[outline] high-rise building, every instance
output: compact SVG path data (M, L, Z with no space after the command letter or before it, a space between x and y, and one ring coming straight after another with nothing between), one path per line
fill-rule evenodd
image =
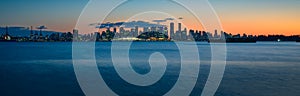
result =
M148 27L144 27L143 30L143 32L148 32L149 30L149 28Z
M126 30L125 31L124 27L120 27L119 32L120 36L119 34L119 38L121 38L125 37L125 34L124 34Z
M219 38L218 31L216 30L215 29L214 38Z
M164 32L164 28L165 27L162 26L158 27L158 31L159 33L163 33Z
M164 32L162 33L166 35L169 36L168 31L168 27L164 27Z
M94 34L95 38L94 36L95 40L96 41L101 41L102 37L101 39L101 36L99 32L95 32Z
M34 27L30 26L30 37L34 36L33 35L33 28Z
M78 34L78 30L77 29L73 29L73 41L78 41L79 39Z
M169 37L174 37L175 33L175 32L174 29L175 31L174 27L175 29L174 24L172 21L170 24L170 34L171 36Z
M124 27L120 27L119 30L119 31L122 35L125 31Z
M134 27L133 29L132 27L130 31L130 36L132 37L136 37L134 35L135 31Z
M180 23L178 23L178 32L182 32L182 24Z
M194 39L195 35L195 31L191 29L190 31L189 29L188 39L191 40L196 40Z
M173 38L176 40L181 40L181 32L177 31L176 30L175 36Z
M139 28L140 27L136 26L135 27L134 37L137 37L139 34Z
M202 31L203 40L204 38L205 40L209 38L207 37L209 37L207 32L206 31Z
M183 28L185 29L181 32L181 40L187 40L187 28Z
M43 35L41 30L38 38L39 43L40 42L44 41Z
M32 41L33 41L34 37L33 28L34 27L30 26L30 33L29 40Z
M149 29L152 31L157 31L155 26L154 26Z
M114 34L115 33L117 32L117 28L115 26L113 29Z

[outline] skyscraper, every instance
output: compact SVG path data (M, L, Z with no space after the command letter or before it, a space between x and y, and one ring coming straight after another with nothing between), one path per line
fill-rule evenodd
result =
M185 29L181 32L181 40L187 40L187 28L183 28Z
M30 36L29 40L32 41L33 41L34 37L33 30L33 26L30 26Z
M140 27L136 26L135 27L134 37L137 37L139 34L139 28Z
M218 31L216 30L215 29L214 38L219 38Z
M73 41L78 41L79 40L78 35L78 30L74 29L73 30Z
M178 23L178 32L182 32L182 24L180 23Z
M115 33L117 32L117 28L115 26L113 29L114 34Z
M221 39L225 39L225 34L222 30L220 36Z
M174 23L172 21L170 24L170 34L171 36L169 37L174 37L175 33L174 28Z
M148 27L144 27L143 30L143 32L148 32L149 30L149 28Z
M181 40L182 40L182 35L183 37L182 30L182 24L180 23L178 23L178 32L177 30L178 34L178 39Z

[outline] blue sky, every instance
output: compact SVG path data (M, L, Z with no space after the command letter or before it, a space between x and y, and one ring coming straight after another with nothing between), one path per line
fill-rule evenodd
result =
M0 24L1 26L10 25L31 26L45 25L49 26L49 28L61 30L70 30L70 26L74 26L78 17L84 7L88 1L89 0L1 0L0 7L1 16L0 19L1 23Z

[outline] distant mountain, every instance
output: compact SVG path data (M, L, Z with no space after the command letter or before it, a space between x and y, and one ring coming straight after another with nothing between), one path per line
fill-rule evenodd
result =
M20 36L24 37L25 36L29 36L30 34L30 28L28 27L20 27L16 26L18 27L9 27L8 29L8 33L12 36ZM51 31L45 30L43 31L42 32L43 36L48 35L55 33L63 33L61 32ZM5 34L6 31L6 27L0 27L0 35L3 34ZM37 33L40 34L40 30L33 30L33 34Z

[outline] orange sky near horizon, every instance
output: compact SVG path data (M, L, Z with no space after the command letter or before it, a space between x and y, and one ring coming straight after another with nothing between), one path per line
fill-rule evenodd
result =
M295 35L300 35L300 19L288 17L272 16L274 17L267 16L266 18L262 17L250 17L252 16L246 17L233 17L223 16L219 16L220 18L220 22L223 28L223 31L234 34L241 34L245 33L249 35L288 35L286 36ZM185 22L184 24L189 28L195 30L203 30L203 28L199 25L193 25L196 23L190 23L195 21L185 18Z
M299 12L300 4L300 0L274 0L270 1L266 0L231 0L227 1L223 0L214 0L217 2L211 2L215 9L219 17L222 24L224 30L233 34L241 34L245 33L255 35L300 35L300 10Z
M256 16L260 14L255 14L253 15L236 17L224 16L220 16L220 19L223 27L225 31L229 32L233 34L244 33L255 35L274 35L272 34L281 35L300 35L300 20L299 18L294 16L277 14L277 15L274 14L262 16Z
M300 3L299 1L278 1L270 3L272 1L261 0L263 1L243 1L227 2L218 0L214 1L212 0L212 4L220 20L220 22L224 30L223 31L234 34L243 34L245 33L249 35L285 35L289 36L294 35L300 35L300 11L298 10L300 7L297 3ZM211 31L209 30L204 30L199 23L195 17L190 14L184 13L182 10L178 13L174 12L176 18L183 17L184 19L180 21L189 29L205 31ZM177 24L175 24L175 30L177 30ZM114 22L114 19L109 19L113 22ZM181 9L177 9L178 12ZM164 25L169 25L168 23ZM222 30L218 30L219 32ZM122 13L125 14L127 13ZM122 18L124 17L119 17ZM164 18L159 18L162 19ZM143 20L145 19L140 19Z

